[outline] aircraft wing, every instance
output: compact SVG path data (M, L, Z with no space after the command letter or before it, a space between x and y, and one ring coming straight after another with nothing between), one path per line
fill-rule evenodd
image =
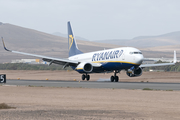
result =
M144 58L143 61L155 61L157 60L153 60L148 58Z
M138 67L144 68L147 67L151 67L162 66L175 65L175 63L163 63L159 64L143 64Z
M10 50L5 47L5 44L3 38L2 39L3 45L5 50L9 52L16 53L24 55L32 56L40 58L42 58L42 60L49 62L50 62L49 66L50 65L53 63L57 64L64 65L63 68L65 68L65 67L70 65L71 66L76 66L80 63L78 61L74 61L67 59L63 59L51 57L48 57L46 56L33 54L22 52Z
M175 64L177 60L176 55L176 51L174 51L174 58L173 63L166 63L152 64L143 64L138 67L142 67L141 68L149 67L162 66L175 65Z

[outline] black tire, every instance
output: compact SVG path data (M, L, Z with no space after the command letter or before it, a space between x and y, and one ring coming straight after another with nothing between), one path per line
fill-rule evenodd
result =
M115 76L115 82L118 82L119 81L119 77L117 76Z
M111 76L110 80L111 78L111 82L114 82L114 76Z
M82 78L82 80L85 80L86 77L83 73Z
M90 75L87 75L86 78L87 81L91 80L90 79Z

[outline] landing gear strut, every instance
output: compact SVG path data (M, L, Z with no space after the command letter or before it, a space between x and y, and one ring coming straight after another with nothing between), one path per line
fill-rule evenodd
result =
M115 82L113 81L118 82L119 81L119 77L115 75L117 74L116 73L120 72L115 70L114 71L114 76L110 76L112 77L110 78L111 82Z
M85 80L85 78L88 82L90 79L90 75L88 75L87 73L82 75L82 80Z

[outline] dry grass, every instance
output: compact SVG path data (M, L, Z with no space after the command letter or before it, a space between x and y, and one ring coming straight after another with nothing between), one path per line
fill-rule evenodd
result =
M8 105L5 103L1 103L0 105L0 109L15 109L15 107L12 107Z

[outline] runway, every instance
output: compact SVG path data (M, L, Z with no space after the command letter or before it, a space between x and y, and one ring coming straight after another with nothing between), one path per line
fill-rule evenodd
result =
M141 89L148 88L156 90L180 90L180 83L167 83L149 82L147 83L143 82L117 82L119 83L113 82L114 83L107 81L69 81L51 80L7 80L6 86L7 85L11 85L30 86L34 86L51 87L64 87L81 88L103 88L120 89Z

